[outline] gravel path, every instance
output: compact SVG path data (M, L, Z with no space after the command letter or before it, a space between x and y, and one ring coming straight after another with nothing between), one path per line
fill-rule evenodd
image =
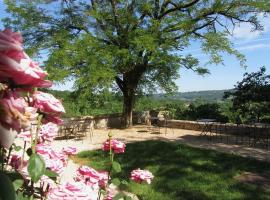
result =
M82 140L77 141L73 139L65 140L55 140L52 145L57 149L61 149L68 146L76 147L78 151L98 149L102 147L103 142L108 138L108 132L111 131L113 135L113 138L117 138L126 143L138 141L151 140L177 141L178 142L187 144L196 147L215 150L228 153L237 154L246 157L251 157L260 160L270 161L270 151L266 149L253 148L247 146L235 145L223 143L211 142L199 136L200 132L196 131L179 129L168 129L166 136L164 127L160 131L160 135L155 132L150 132L146 126L136 126L130 129L126 129L94 130L94 138L90 139L89 135ZM63 181L71 180L72 178L70 175L75 173L76 170L79 166L70 160L66 169L61 179Z

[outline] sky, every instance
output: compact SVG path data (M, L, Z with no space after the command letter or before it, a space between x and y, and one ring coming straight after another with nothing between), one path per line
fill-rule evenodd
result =
M180 69L180 78L176 80L176 83L179 88L179 92L211 90L229 89L233 88L237 81L241 81L245 72L253 72L258 71L260 67L265 66L269 75L270 71L270 17L264 18L260 18L265 29L261 32L252 32L251 28L248 24L244 24L234 29L234 34L231 40L234 44L235 48L244 55L245 55L247 62L246 61L247 68L241 67L239 61L234 56L228 55L223 55L224 65L209 65L210 74L202 76L197 74L190 70L184 69L185 68ZM209 57L201 52L200 47L200 43L194 41L190 46L181 53L185 55L189 53L196 57L200 60L201 65L204 65L209 59ZM73 82L71 80L65 84L53 86L53 89L64 90L72 90ZM2 0L0 0L0 20L5 16L5 6ZM3 29L3 24L0 22L0 29Z

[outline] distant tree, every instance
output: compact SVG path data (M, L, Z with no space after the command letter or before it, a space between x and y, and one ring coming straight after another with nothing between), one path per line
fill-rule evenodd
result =
M234 90L226 93L224 97L227 98L231 98L233 103L233 108L236 110L240 110L241 114L245 116L256 117L256 120L259 121L263 115L270 112L270 75L266 74L266 68L262 66L258 72L249 73L245 73L242 81L238 82L235 86Z
M184 0L180 1L172 0L94 0L32 1L26 0L14 1L6 0L7 10L11 15L4 20L6 26L10 26L16 30L20 30L25 38L29 53L48 53L48 59L45 64L53 79L60 81L70 78L75 79L76 90L84 95L101 93L109 88L118 88L123 96L123 110L126 126L132 126L132 112L135 100L135 96L139 93L153 91L157 89L168 92L176 90L175 79L179 78L179 68L184 67L195 71L201 74L207 73L208 70L199 66L199 61L191 55L183 56L180 52L190 45L191 41L197 40L201 42L203 52L210 54L210 63L222 63L221 53L226 52L237 56L241 62L245 60L243 56L233 49L228 35L232 33L233 27L243 23L251 24L255 30L263 29L256 17L262 13L268 13L270 9L270 0Z

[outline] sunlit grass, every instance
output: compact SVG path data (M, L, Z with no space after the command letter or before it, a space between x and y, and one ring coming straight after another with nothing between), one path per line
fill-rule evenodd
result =
M157 141L146 141L127 144L126 153L122 154L116 155L115 159L121 163L123 170L118 176L123 179L129 177L132 170L138 168L150 170L155 176L154 180L151 185L144 184L140 185L128 180L129 184L127 189L133 193L137 194L140 199L147 200L176 200L180 199L193 200L206 200L248 199L252 200L265 199L270 199L270 192L260 187L244 184L237 181L234 177L246 171L257 173L266 173L270 168L270 164L265 162L258 161L229 154L222 153L210 150L199 149L176 143ZM74 158L75 162L88 165L96 169L107 169L108 163L107 154L100 150L94 151L85 151L80 153Z

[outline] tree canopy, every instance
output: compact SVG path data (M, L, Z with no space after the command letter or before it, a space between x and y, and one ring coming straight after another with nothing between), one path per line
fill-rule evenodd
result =
M245 73L242 81L238 82L235 86L234 90L226 93L225 98L231 97L233 102L233 108L236 110L240 110L243 115L248 115L256 117L257 121L260 121L260 117L264 114L270 112L270 75L266 73L266 67L261 67L259 71L250 73Z
M81 95L97 94L108 91L121 91L123 95L123 111L127 127L132 124L132 110L135 100L135 96L140 93L158 90L168 92L175 91L177 87L174 81L179 77L179 68L184 67L195 71L201 74L208 73L207 68L201 67L198 59L190 54L185 56L181 52L190 45L192 41L197 40L201 42L201 49L210 56L209 63L222 63L221 53L225 52L236 56L242 65L245 59L233 46L228 37L232 32L233 28L241 23L248 23L252 25L254 30L263 30L257 17L270 11L270 2L266 0L185 0L181 1L171 0L96 0L86 1L82 0L66 1L10 1L6 0L7 10L11 15L4 19L5 25L21 31L25 39L29 53L37 55L47 54L46 68L50 73L51 78L57 81L63 81L71 78L75 80L75 87Z

